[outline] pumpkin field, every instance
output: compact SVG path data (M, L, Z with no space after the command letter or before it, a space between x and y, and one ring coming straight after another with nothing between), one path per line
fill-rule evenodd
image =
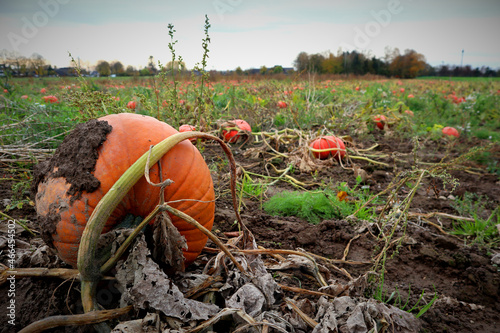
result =
M396 79L310 75L164 75L146 77L76 77L12 78L4 81L0 99L0 194L1 332L110 332L498 332L500 321L500 80L489 78L467 79L438 78Z

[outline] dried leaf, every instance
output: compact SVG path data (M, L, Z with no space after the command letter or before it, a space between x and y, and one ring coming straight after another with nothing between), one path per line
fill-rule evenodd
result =
M37 248L35 252L31 255L30 262L30 267L54 267L62 261L59 258L52 248L47 245L42 246Z
M367 328L361 307L357 305L354 310L349 316L346 323L346 332L351 333L364 333L368 332L368 328Z
M325 333L338 332L338 326L336 318L337 314L335 310L334 304L328 301L326 297L321 297L318 301L318 310L315 319L319 324L313 329L312 333Z
M246 255L237 257L247 273L243 274L233 265L229 263L230 270L225 284L220 289L221 294L226 300L227 304L231 304L231 307L235 308L242 309L251 316L258 315L263 311L267 311L281 302L282 298L282 294L281 289L272 276L266 269L260 255ZM243 244L242 236L240 239L240 244L235 244L235 247L239 245L245 249L257 249L257 245L251 232L248 231L246 244ZM242 320L234 316L235 321L241 321Z
M356 303L352 297L347 296L343 296L341 297L336 297L333 301L334 308L338 316L342 316L355 308L356 304Z
M264 151L265 153L265 147L256 147L254 148L248 148L243 152L243 156L248 159L257 159L262 158L263 154Z
M322 287L319 290L319 291L336 297L346 292L349 288L349 286L336 281L332 281L328 286Z
M178 230L173 224L167 212L162 212L157 218L152 228L154 246L152 255L155 261L165 264L169 271L184 271L184 262L183 249L187 250L187 246L186 239L182 236Z
M266 299L262 292L252 283L249 283L244 285L235 292L226 302L226 306L233 308L242 309L246 313L252 317L258 316L262 311L266 303Z
M178 288L151 258L151 254L146 243L145 238L142 234L136 241L132 250L126 261L120 261L117 266L117 272L116 277L119 289L122 293L121 304L132 304L135 308L149 310L158 310L163 312L167 316L178 318L185 322L193 320L205 320L216 314L219 309L216 305L202 303L194 300L186 299Z
M354 176L357 180L358 177L360 177L361 183L364 183L370 178L367 172L363 169L357 166L355 166L353 167L354 171Z

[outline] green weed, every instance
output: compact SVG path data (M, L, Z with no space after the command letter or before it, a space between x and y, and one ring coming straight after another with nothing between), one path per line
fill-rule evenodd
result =
M30 202L29 195L31 183L30 182L30 175L27 171L22 173L20 173L11 187L12 195L10 203L6 207L6 211L14 209L22 209L24 205L28 205Z
M450 205L457 211L460 216L468 217L472 217L483 212L487 211L487 206L491 205L492 203L488 197L474 193L469 192L465 192L462 198L456 198ZM484 215L481 217L486 218Z
M246 174L242 177L241 182L236 183L238 184L239 189L245 197L252 198L256 197L257 198L262 198L263 194L265 193L267 189L267 185L264 183L256 182L247 174Z
M500 243L500 237L498 232L497 225L500 224L500 210L498 205L488 217L488 206L494 205L488 197L474 193L465 192L462 198L455 199L451 206L458 212L458 215L471 218L474 220L461 220L453 224L453 229L451 233L456 235L463 236L469 243L490 246Z
M414 305L410 306L411 292L411 285L409 285L408 290L408 296L405 298L403 298L397 286L394 291L388 296L388 291L384 287L384 280L383 275L379 280L379 284L377 284L376 288L367 293L367 296L375 299L383 303L389 304L409 313L415 314L415 317L418 318L425 314L432 306L438 298L437 292L435 291L431 299L428 301L425 300L426 294L424 288L422 291L417 301Z
M336 192L330 189L325 189L324 191L314 192L285 191L274 196L264 203L263 207L266 212L272 215L285 216L297 216L313 224L319 224L322 220L333 219L342 219L356 212L356 217L363 220L369 220L374 218L375 214L374 208L362 207L363 205L371 196L366 189L360 190L349 188L346 183L341 183L338 187L339 192L344 191L347 193L350 199L346 200L339 200Z
M498 207L496 208L486 220L478 217L476 212L473 215L473 221L463 220L457 222L453 224L453 230L449 233L456 235L462 236L471 244L476 244L483 245L488 247L495 246L500 243L500 238L497 225L500 225L500 213Z

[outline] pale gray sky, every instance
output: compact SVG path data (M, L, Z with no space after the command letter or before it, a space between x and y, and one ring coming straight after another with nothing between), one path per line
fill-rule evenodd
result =
M119 60L126 66L145 67L151 54L165 64L171 57L168 47L169 39L167 25L173 23L176 30L175 38L179 41L176 47L177 54L182 56L189 69L201 61L204 15L208 15L211 25L209 32L211 38L208 69L230 70L240 66L244 69L255 67L280 65L290 68L299 52L316 53L329 51L336 53L338 49L363 51L382 58L386 47L399 48L402 52L409 47L423 54L431 65L460 64L462 48L464 51L464 64L500 68L500 0L494 0L329 0L294 1L290 0L188 0L184 1L162 0L21 0L0 0L0 49L15 50L28 57L36 51L55 66L64 67L69 65L68 51L85 65L93 65L99 60Z

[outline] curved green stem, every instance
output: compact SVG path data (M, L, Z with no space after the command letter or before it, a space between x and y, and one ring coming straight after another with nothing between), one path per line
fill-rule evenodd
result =
M83 305L85 312L94 310L95 283L99 280L101 274L96 260L97 244L106 222L114 210L137 181L143 177L146 163L149 155L151 165L155 163L172 148L177 144L184 140L208 135L200 132L185 132L175 134L155 145L150 154L146 152L123 174L100 201L94 210L87 223L82 235L79 248L77 265L81 275L82 299Z

